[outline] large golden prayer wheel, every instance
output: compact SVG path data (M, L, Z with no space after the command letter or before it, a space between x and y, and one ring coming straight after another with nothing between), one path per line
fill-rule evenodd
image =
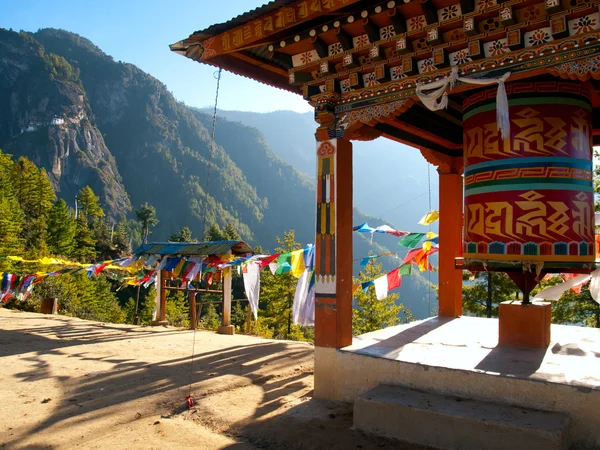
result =
M465 187L464 258L484 261L563 262L574 266L595 261L594 234L594 199L592 177L592 109L588 92L581 84L565 82L510 83L506 87L509 103L510 139L502 140L496 121L496 89L484 90L468 98L463 104Z

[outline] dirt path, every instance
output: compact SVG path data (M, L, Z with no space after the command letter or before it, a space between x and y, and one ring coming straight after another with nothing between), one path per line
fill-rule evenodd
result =
M242 335L223 336L210 332L196 332L196 354L193 373L190 364L193 332L184 330L104 324L60 316L48 316L0 309L0 448L56 449L81 448L134 449L138 448L267 449L292 449L401 448L397 442L383 440L352 431L351 406L313 399L313 346L308 344L267 340ZM189 412L184 406L191 376L196 404Z

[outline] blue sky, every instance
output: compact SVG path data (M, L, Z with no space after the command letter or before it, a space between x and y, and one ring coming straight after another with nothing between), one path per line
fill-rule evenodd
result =
M1 0L0 27L31 31L49 27L65 29L87 38L116 60L134 64L166 84L175 97L189 105L200 107L213 106L216 84L213 67L200 64L170 51L168 45L187 37L194 31L203 29L215 23L223 22L263 4L267 0L178 0L172 1L160 0L63 0L59 1L41 0ZM302 97L223 71L219 100L219 109L265 112L284 109L302 112L312 110Z

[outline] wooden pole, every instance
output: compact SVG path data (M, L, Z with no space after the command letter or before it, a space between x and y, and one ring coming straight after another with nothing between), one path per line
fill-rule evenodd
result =
M218 329L218 334L225 334L234 335L234 328L231 324L231 319L232 287L231 289L232 281L232 276L231 267L227 267L223 269L223 298L222 321L222 325Z
M166 286L167 282L166 277L166 272L161 270L161 276L160 299L160 308L159 321L165 323L166 323L166 293L167 295Z
M197 324L196 297L196 292L191 291L188 293L189 297L190 313L191 329L194 330L197 328Z
M455 258L462 256L462 223L463 201L463 180L461 174L451 173L439 175L439 202L440 206L439 233L439 316L448 317L459 317L462 313L462 271L455 268Z

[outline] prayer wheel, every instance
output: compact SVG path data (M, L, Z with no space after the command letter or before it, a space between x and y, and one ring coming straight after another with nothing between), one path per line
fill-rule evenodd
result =
M467 98L463 104L465 183L464 258L484 261L517 262L560 262L573 267L595 261L595 248L594 199L592 177L592 110L589 93L580 83L552 82L506 84L509 108L510 138L503 140L497 126L496 111L496 88L483 90Z

